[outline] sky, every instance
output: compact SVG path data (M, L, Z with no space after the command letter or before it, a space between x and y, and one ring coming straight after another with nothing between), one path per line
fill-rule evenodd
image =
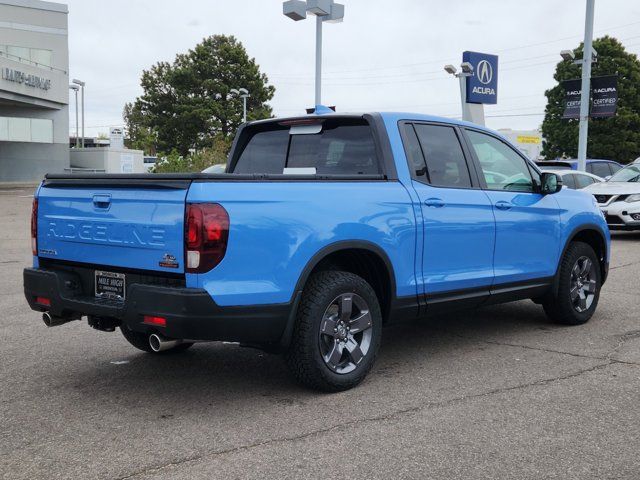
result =
M345 5L344 23L324 25L323 86L323 104L336 106L338 111L407 111L454 117L461 116L458 82L442 69L445 64L460 64L463 50L471 50L499 55L498 104L485 106L486 123L490 128L535 129L541 124L545 103L544 91L554 85L553 74L560 50L575 48L583 39L586 0L538 0L534 2L511 0L341 0ZM87 136L107 133L110 126L122 126L122 107L141 94L139 80L143 70L160 61L172 61L178 53L186 52L210 34L236 35L277 90L270 103L276 116L303 114L305 108L313 105L315 18L295 22L282 15L282 1L275 0L68 0L69 22L70 76L86 81L86 116ZM640 54L640 0L597 0L595 10L594 36L612 35L622 41L630 52Z

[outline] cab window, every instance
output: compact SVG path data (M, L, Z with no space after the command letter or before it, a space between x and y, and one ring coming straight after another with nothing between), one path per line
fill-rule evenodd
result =
M471 179L467 163L461 146L454 128L446 126L436 125L415 124L414 126L426 166L429 185L454 188L472 188ZM420 168L413 168L417 174Z
M473 149L478 159L488 189L495 190L502 190L522 192L535 192L540 181L539 174L528 166L526 160L504 142L492 136L472 130L467 130L467 134Z

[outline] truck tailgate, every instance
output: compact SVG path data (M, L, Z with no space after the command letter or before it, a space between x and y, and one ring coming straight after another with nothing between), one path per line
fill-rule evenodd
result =
M188 184L181 188L172 188L128 186L75 185L49 186L45 183L40 189L38 195L38 222L37 245L39 257L92 264L98 266L111 266L179 273L184 273L184 224L185 202Z

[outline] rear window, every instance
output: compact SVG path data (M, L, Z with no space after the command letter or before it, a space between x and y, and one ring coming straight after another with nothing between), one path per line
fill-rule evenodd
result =
M318 133L306 134L290 134L290 129L277 124L260 125L253 131L249 131L245 141L239 144L240 153L232 173L245 173L284 174L286 169L315 168L316 174L339 174L343 175L380 174L373 135L370 126L362 119L327 119L322 122L322 128Z

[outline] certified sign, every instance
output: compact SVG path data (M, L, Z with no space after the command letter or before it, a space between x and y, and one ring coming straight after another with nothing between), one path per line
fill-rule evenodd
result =
M466 102L470 103L493 104L497 103L498 58L499 56L469 51L463 52L463 62L469 62L473 66L474 71L472 76L467 77L466 82Z

